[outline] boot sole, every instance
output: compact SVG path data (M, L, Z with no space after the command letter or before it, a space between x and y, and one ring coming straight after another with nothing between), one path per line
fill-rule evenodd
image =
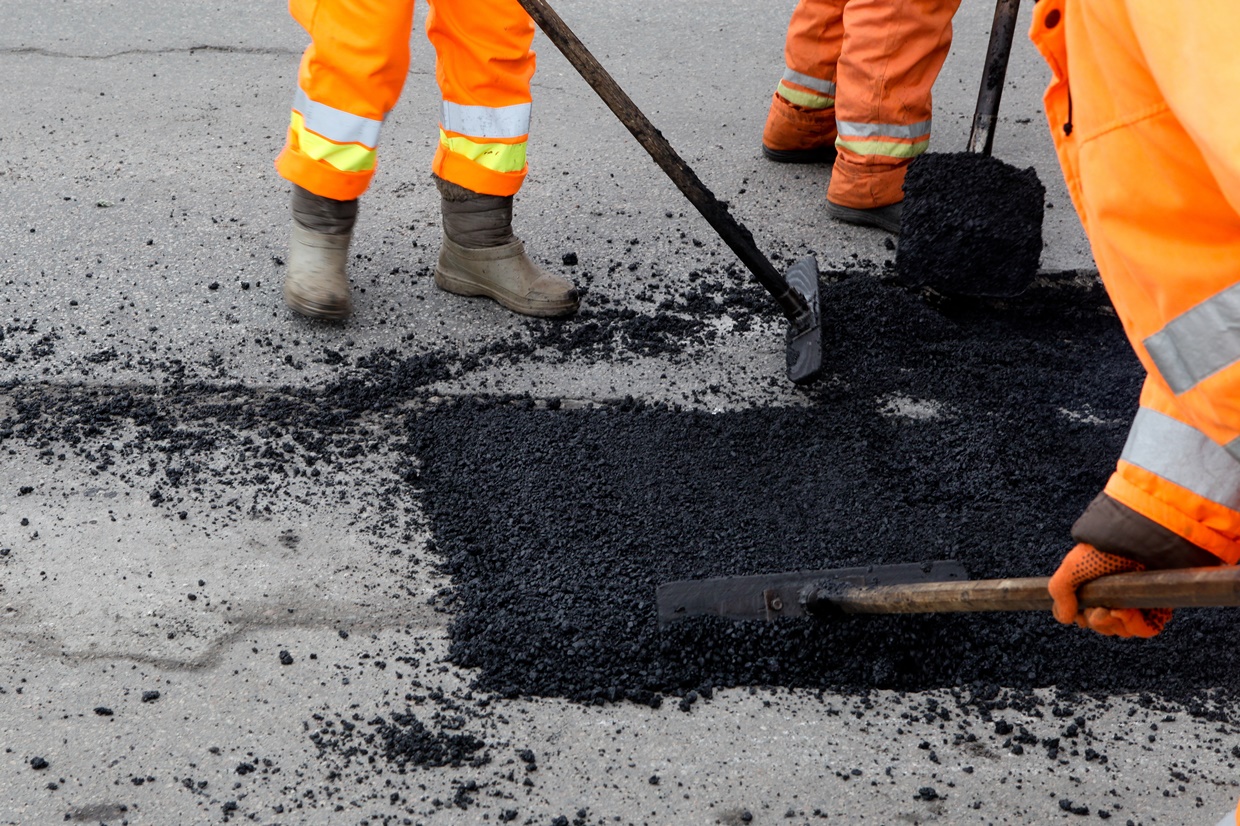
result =
M828 202L827 207L827 212L830 217L843 222L855 225L877 228L896 235L900 235L900 222L891 220L873 210L866 210L851 208Z
M333 321L344 320L352 315L352 306L347 304L343 307L324 305L307 301L289 291L286 286L283 292L285 303L291 310L307 318Z
M763 154L767 159L777 163L802 164L834 163L836 152L833 146L829 146L811 149L795 150L778 150L772 149L763 144L761 148Z
M437 265L433 276L435 283L440 289L453 294L469 297L489 297L515 313L535 317L561 317L574 314L579 308L580 300L576 297L556 302L531 302L519 296L467 278L461 278L447 272Z

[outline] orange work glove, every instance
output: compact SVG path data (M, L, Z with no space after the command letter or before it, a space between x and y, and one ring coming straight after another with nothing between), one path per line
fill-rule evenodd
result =
M1057 621L1064 624L1075 624L1109 636L1150 638L1159 633L1171 618L1172 609L1137 609L1079 608L1076 592L1081 585L1102 576L1118 573L1145 570L1145 565L1120 556L1102 552L1090 545L1082 543L1075 546L1064 558L1050 580L1048 589L1054 601L1053 613Z

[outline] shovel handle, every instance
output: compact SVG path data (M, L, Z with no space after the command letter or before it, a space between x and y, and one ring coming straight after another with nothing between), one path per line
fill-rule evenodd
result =
M806 604L807 611L817 614L833 613L865 614L1015 611L1038 611L1051 609L1047 577L920 583L818 591ZM1228 566L1125 573L1101 577L1082 586L1077 595L1082 607L1139 608L1240 607L1240 567Z
M618 118L761 284L773 297L790 320L798 323L810 313L806 300L788 285L786 280L757 247L751 233L733 217L618 84L549 4L543 0L517 0L548 38Z
M1019 12L1020 0L997 0L990 38L971 131L967 148L969 152L990 156L992 149L1000 102Z

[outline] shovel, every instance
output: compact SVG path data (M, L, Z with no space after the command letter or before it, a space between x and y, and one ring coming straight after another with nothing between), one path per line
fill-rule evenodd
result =
M796 263L782 276L757 247L750 232L734 218L588 50L552 8L543 0L517 0L544 33L613 112L780 306L789 322L786 340L786 365L788 378L796 384L809 383L819 376L822 366L822 349L818 266L815 257L806 257Z
M661 627L695 616L718 616L736 620L772 621L779 617L810 617L825 619L848 614L893 614L971 612L1043 611L1052 608L1047 577L971 580L956 561L933 562L730 577L664 583L657 588L658 621ZM1240 567L1229 566L1113 574L1090 581L1077 591L1081 607L1137 608L1240 607Z
M991 156L1001 98L1021 0L998 0L996 8L969 140L965 153L929 153L916 158L906 174L899 246L896 259L896 277L910 287L927 286L945 295L1004 298L1019 295L1034 281L1040 263L1045 190L1033 168L1020 170Z

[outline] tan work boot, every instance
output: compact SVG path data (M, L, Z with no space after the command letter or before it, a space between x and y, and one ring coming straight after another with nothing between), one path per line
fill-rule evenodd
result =
M347 272L348 250L357 213L358 201L338 201L320 196L294 185L292 200L293 222L284 287L284 299L290 308L304 316L322 319L344 319L352 313Z
M518 239L499 247L472 249L463 247L445 236L435 271L435 282L441 289L460 295L490 297L514 312L537 317L555 317L574 314L579 306L579 293L566 279L544 272L525 253L523 242Z
M526 255L523 243L512 234L511 223L513 198L480 194L435 176L442 198L444 238L434 276L436 286L457 295L490 297L514 312L537 317L552 317L570 315L576 312L580 302L579 293L571 282L543 270Z

